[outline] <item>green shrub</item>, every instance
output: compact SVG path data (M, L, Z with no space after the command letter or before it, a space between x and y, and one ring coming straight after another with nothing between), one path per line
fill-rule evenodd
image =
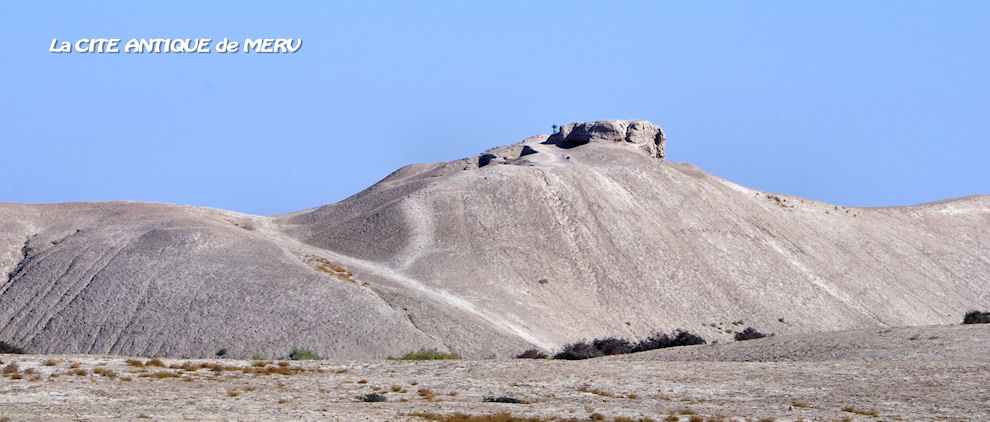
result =
M389 357L390 360L452 360L461 359L461 356L455 353L449 353L439 352L436 348L430 349L423 348L414 352L410 352L398 358Z
M267 355L256 353L257 354L253 354L251 357L252 360L260 360L262 361L267 360L269 359Z
M990 312L982 312L974 310L965 314L963 324L979 324L990 323Z
M293 348L288 357L291 360L322 360L322 357L321 357L310 349L302 348Z

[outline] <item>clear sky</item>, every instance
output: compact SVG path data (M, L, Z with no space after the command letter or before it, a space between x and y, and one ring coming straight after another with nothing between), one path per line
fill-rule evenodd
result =
M0 201L33 203L93 200L141 200L209 206L257 214L278 214L335 202L364 189L404 164L453 160L549 131L551 124L604 119L647 119L662 126L668 134L667 160L693 163L714 174L750 187L846 205L907 205L972 194L990 194L990 2L939 1L715 2L356 1L352 2L18 2L0 4ZM53 38L74 42L84 38L208 38L226 38L241 41L245 38L301 38L304 46L295 54L55 54L48 51Z

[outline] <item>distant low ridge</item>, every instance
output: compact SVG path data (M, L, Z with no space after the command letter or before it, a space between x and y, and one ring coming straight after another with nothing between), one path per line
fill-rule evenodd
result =
M640 340L656 331L687 329L707 339L731 340L732 332L749 325L767 333L817 332L861 328L959 323L968 310L990 308L990 196L972 196L907 207L853 208L746 188L685 164L664 161L666 136L660 127L645 120L611 120L564 125L557 134L541 135L452 162L408 165L354 196L337 203L279 216L256 216L208 208L136 202L29 204L0 204L0 341L38 353L84 353L206 358L224 348L228 356L285 355L296 346L336 359L381 358L430 347L472 358L505 357L533 347L551 352L572 341L611 336Z

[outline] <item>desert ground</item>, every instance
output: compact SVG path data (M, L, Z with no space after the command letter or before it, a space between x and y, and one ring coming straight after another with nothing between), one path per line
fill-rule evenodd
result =
M681 347L577 361L515 359L420 361L371 360L365 361L260 361L225 359L159 359L88 355L0 355L4 374L0 381L0 421L53 420L378 420L509 420L513 417L537 420L773 421L822 420L890 421L990 420L990 406L987 401L990 360L985 348L990 340L990 325L893 328L787 335L740 342ZM360 398L376 392L386 401L365 403ZM500 397L516 398L523 403L499 403L485 400Z

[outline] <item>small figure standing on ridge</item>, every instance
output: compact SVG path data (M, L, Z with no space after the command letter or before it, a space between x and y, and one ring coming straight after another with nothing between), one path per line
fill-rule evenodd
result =
M556 134L558 131L558 125L554 124L553 123L552 130L553 128L552 134Z

